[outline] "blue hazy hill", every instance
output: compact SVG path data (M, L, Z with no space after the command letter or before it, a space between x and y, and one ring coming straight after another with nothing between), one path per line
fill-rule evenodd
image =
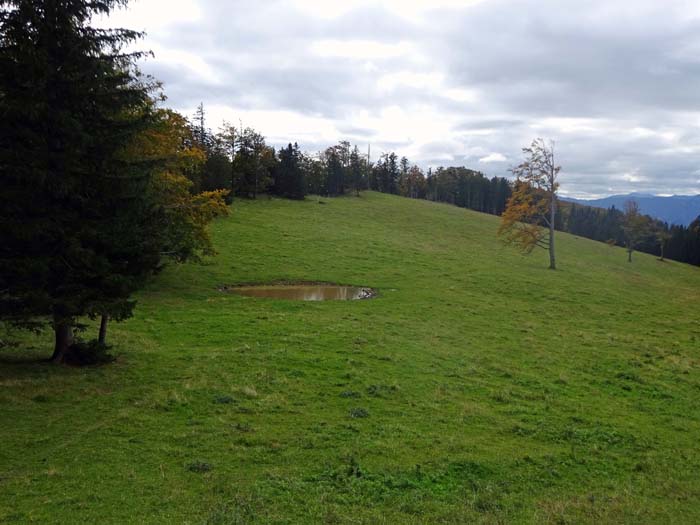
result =
M563 199L578 204L608 209L613 206L621 210L627 200L635 200L639 205L641 212L671 224L683 225L687 226L700 215L700 195L688 196L679 195L669 196L658 196L647 194L634 193L626 195L616 195L600 199L589 200L565 198Z

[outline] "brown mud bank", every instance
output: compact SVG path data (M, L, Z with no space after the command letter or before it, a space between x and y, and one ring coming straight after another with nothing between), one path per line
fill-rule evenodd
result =
M368 287L347 285L341 285L330 283L304 282L277 282L266 284L249 284L224 286L219 289L224 292L248 297L302 301L338 301L365 300L375 298L377 294L376 290Z

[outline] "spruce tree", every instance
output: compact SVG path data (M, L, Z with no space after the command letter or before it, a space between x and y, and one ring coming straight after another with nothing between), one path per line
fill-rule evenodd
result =
M126 4L125 0L1 0L0 5L0 179L3 194L0 209L0 317L21 326L37 327L49 322L55 332L54 362L64 362L72 342L72 334L80 316L110 315L121 319L129 315L134 304L127 297L143 278L145 268L155 264L153 251L148 249L139 257L133 257L140 246L146 248L141 228L147 226L150 204L143 198L149 183L149 167L128 156L128 147L135 135L149 125L151 109L150 94L155 86L141 78L133 63L141 54L123 52L124 47L142 36L131 30L103 30L90 26L91 19Z
M302 200L305 195L305 188L304 175L301 164L301 153L297 144L292 145L290 142L287 147L280 150L278 155L279 161L276 166L274 177L274 190L277 195L288 198Z
M365 170L357 145L355 146L350 154L349 167L349 181L352 189L358 197L363 186L363 174Z
M277 159L273 148L266 145L264 137L251 128L246 128L239 131L237 142L237 150L233 160L233 188L236 194L243 197L256 199L258 194L266 192L272 181L272 175L276 168Z

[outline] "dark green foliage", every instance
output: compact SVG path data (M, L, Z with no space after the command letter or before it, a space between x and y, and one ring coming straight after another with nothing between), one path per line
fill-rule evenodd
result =
M609 209L605 209L565 202L560 204L560 215L562 223L557 225L557 229L583 237L619 246L625 246L624 213L613 206ZM660 238L663 243L664 257L670 259L695 265L700 265L700 218L689 226L674 225L670 226L650 218L646 216L646 220L649 226L645 234L635 241L635 246L638 251L658 256L662 256Z
M201 191L212 191L224 189L230 189L231 183L231 161L221 148L215 147L206 152L207 158L202 168L201 181Z
M671 236L667 244L666 253L666 257L674 260L686 262L695 265L700 265L700 216L696 220L687 227L674 225L670 228L669 232Z
M274 173L274 183L273 187L274 193L280 196L292 199L303 199L305 195L305 186L304 175L302 167L302 155L297 144L292 145L291 142L287 147L280 150L278 155L279 160Z
M210 147L212 135L206 126L206 114L204 104L201 102L196 111L192 128L195 139L199 146L206 151Z
M302 158L301 163L305 185L305 190L306 194L319 195L326 195L326 172L324 164L320 159L305 155Z
M512 192L511 186L507 179L496 177L489 179L481 173L462 167L456 167L444 168L440 167L428 177L428 198L435 201L444 202L486 213L497 215L501 215Z
M331 196L342 195L349 191L354 191L358 196L360 191L367 188L366 174L368 167L366 158L361 155L357 146L351 148L351 144L346 140L326 149L315 159L304 155L302 165L307 193Z
M612 242L621 246L625 238L622 229L622 222L623 216L622 212L614 207L607 210L571 203L572 204L565 203L558 216L566 216L565 225L561 229L570 233L602 242Z
M70 344L70 329L78 316L108 312L116 318L129 317L133 305L127 296L143 280L142 268L152 263L149 249L137 258L127 256L143 243L142 226L148 223L149 206L145 199L150 166L123 155L134 136L150 124L150 93L155 86L140 77L133 64L139 53L125 54L122 49L141 35L129 30L101 30L90 27L91 19L127 2L105 1L6 0L1 3L0 26L0 170L3 196L0 206L0 291L0 316L19 325L40 325L50 319L57 332L57 353L65 352Z
M233 159L233 189L237 195L248 198L256 198L258 194L266 192L272 182L272 175L275 171L277 162L274 150L266 144L263 136L250 128L241 129L235 140L237 150Z
M373 168L370 183L370 189L385 193L398 194L398 186L400 174L396 153L391 152L381 156L379 160Z
M206 159L194 177L187 174L193 184L191 191L195 194L202 192L232 189L232 159L234 152L235 131L232 127L214 135L206 125L206 113L203 104L199 104L193 122L188 124L194 144L203 152ZM231 202L232 195L230 192L227 197L227 204Z
M349 151L349 143L342 143L327 149L324 153L324 157L326 169L325 189L324 193L327 195L344 195L347 184L347 173L346 175L347 157L346 153Z
M366 189L365 174L367 170L367 160L361 156L356 145L350 154L349 163L348 183L351 189L358 195L359 195L360 190Z

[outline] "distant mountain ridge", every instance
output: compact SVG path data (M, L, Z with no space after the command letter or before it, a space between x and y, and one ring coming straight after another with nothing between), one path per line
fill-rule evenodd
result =
M627 195L615 195L600 199L588 200L563 197L563 200L589 206L607 209L614 206L622 211L625 201L634 200L638 203L641 212L668 223L687 226L700 216L700 195L676 195L666 197L640 193L632 193Z

